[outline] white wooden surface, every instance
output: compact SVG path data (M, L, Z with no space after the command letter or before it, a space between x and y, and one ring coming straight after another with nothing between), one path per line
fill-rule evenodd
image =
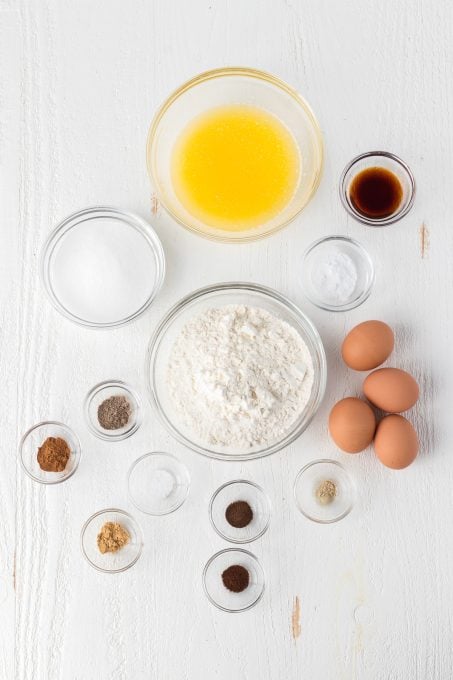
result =
M0 0L1 345L0 570L0 678L6 680L199 680L295 680L301 678L338 680L447 680L452 678L453 614L453 473L451 437L453 309L452 70L452 3L447 0L190 0ZM328 352L329 378L326 400L308 431L289 449L259 462L225 464L204 459L174 443L147 409L144 425L132 439L111 446L90 436L84 424L81 406L87 390L99 380L118 376L136 385L145 400L144 353L152 329L169 306L193 288L235 278L272 285L299 303L317 324ZM248 65L274 72L298 88L313 106L325 135L326 163L320 190L302 216L286 230L262 242L241 247L210 243L185 232L152 206L144 156L147 127L156 108L168 93L196 72L223 65ZM150 219L161 237L168 259L168 276L162 293L145 317L123 329L99 333L76 327L53 311L38 280L37 264L41 244L55 223L75 209L95 204L118 205ZM365 318L383 318L397 329L395 364L413 371L420 381L423 395L412 415L422 439L422 453L411 468L398 474L382 467L369 451L353 458L336 451L327 435L326 416L335 399L359 391L360 381L339 362L338 347L346 329ZM83 560L79 545L80 526L91 513L108 505L128 508L125 473L132 461L145 451L171 450L187 462L192 478L191 494L183 509L160 520L137 514L147 541L142 558L132 570L116 576L98 574ZM259 606L239 616L222 613L206 602L200 576L206 559L225 544L210 528L207 511L209 496L220 483L240 475L260 482L272 498L273 514L269 532L250 547L263 564L268 579L265 595ZM365 306L343 316L318 311L304 302L296 281L301 252L312 240L328 233L349 234L366 244L376 263L378 282ZM337 195L338 178L345 163L357 153L377 147L399 153L412 167L419 185L415 207L403 222L384 230L370 230L346 217ZM318 526L301 517L291 497L294 477L303 464L321 455L341 459L356 478L361 496L351 516L335 526ZM48 417L64 420L80 434L84 455L76 476L53 489L34 484L20 471L16 443L29 425ZM291 621L296 596L300 605L300 635L294 638ZM420 229L426 227L422 253Z

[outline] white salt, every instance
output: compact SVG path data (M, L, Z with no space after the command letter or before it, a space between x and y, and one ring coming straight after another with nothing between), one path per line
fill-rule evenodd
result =
M345 253L338 250L333 250L323 253L317 260L315 266L313 266L311 274L312 284L320 299L335 304L340 304L347 303L351 298L357 285L358 275L357 269L354 262L350 256Z

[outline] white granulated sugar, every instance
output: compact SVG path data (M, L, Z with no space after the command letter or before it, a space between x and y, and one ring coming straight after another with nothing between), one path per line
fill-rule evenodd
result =
M333 250L323 254L312 271L312 283L319 296L324 300L337 304L347 302L351 297L356 287L358 275L356 267L351 257L345 253L337 250Z
M170 396L184 426L189 429L200 443L242 450L270 444L283 437L303 411L310 397L313 383L313 364L309 350L299 333L289 324L263 309L238 305L208 309L188 322L176 340L170 356L168 370L168 385Z

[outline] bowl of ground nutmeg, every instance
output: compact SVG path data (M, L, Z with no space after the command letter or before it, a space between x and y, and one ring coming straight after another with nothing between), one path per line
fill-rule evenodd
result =
M261 598L264 591L265 581L264 572L257 558L251 553L245 550L237 548L230 548L220 551L211 557L204 568L203 577L204 590L211 603L220 609L227 612L239 612L247 610L254 606Z
M22 465L25 471L34 481L48 485L60 483L66 480L74 474L78 466L81 454L81 446L78 438L72 430L62 423L55 421L45 421L35 425L26 432L20 441L20 457Z
M213 494L209 507L209 513L212 524L217 533L223 538L233 543L246 543L254 541L265 533L269 525L270 519L270 501L261 487L252 482L244 480L234 480L223 485Z
M101 439L111 441L118 441L126 439L136 432L141 423L140 401L134 390L124 382L119 380L108 380L94 386L89 392L85 400L84 406L86 421L91 432Z
M107 573L115 573L125 571L134 565L140 557L143 546L143 535L140 527L134 518L128 512L118 509L110 508L94 513L85 523L81 532L81 546L83 554L91 566L99 571Z

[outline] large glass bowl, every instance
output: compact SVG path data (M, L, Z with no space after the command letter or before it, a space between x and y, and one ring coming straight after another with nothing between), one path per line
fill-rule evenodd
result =
M270 74L252 69L232 67L213 70L201 74L184 84L167 99L155 115L150 127L147 144L147 166L153 188L161 204L181 225L205 237L227 242L241 242L255 240L273 233L288 224L307 204L317 189L321 177L323 161L323 144L319 125L309 105L295 90L283 81ZM301 161L301 176L293 197L280 213L258 227L236 232L212 227L190 214L176 196L171 179L171 161L174 144L181 132L194 117L216 107L236 104L249 105L261 108L277 117L290 131L299 150Z
M327 369L324 349L320 336L311 321L289 300L276 291L256 284L234 282L214 285L197 290L184 298L173 307L162 320L150 341L147 357L146 368L151 403L167 430L182 444L208 457L229 460L244 460L262 457L273 453L292 443L307 427L321 403L325 390ZM310 351L314 369L314 381L310 397L306 407L282 439L272 442L269 446L249 448L245 450L231 449L224 447L208 447L205 443L195 440L193 434L187 430L179 420L169 393L167 382L167 369L170 355L175 341L188 320L209 308L226 306L232 304L259 307L287 322L298 331Z

